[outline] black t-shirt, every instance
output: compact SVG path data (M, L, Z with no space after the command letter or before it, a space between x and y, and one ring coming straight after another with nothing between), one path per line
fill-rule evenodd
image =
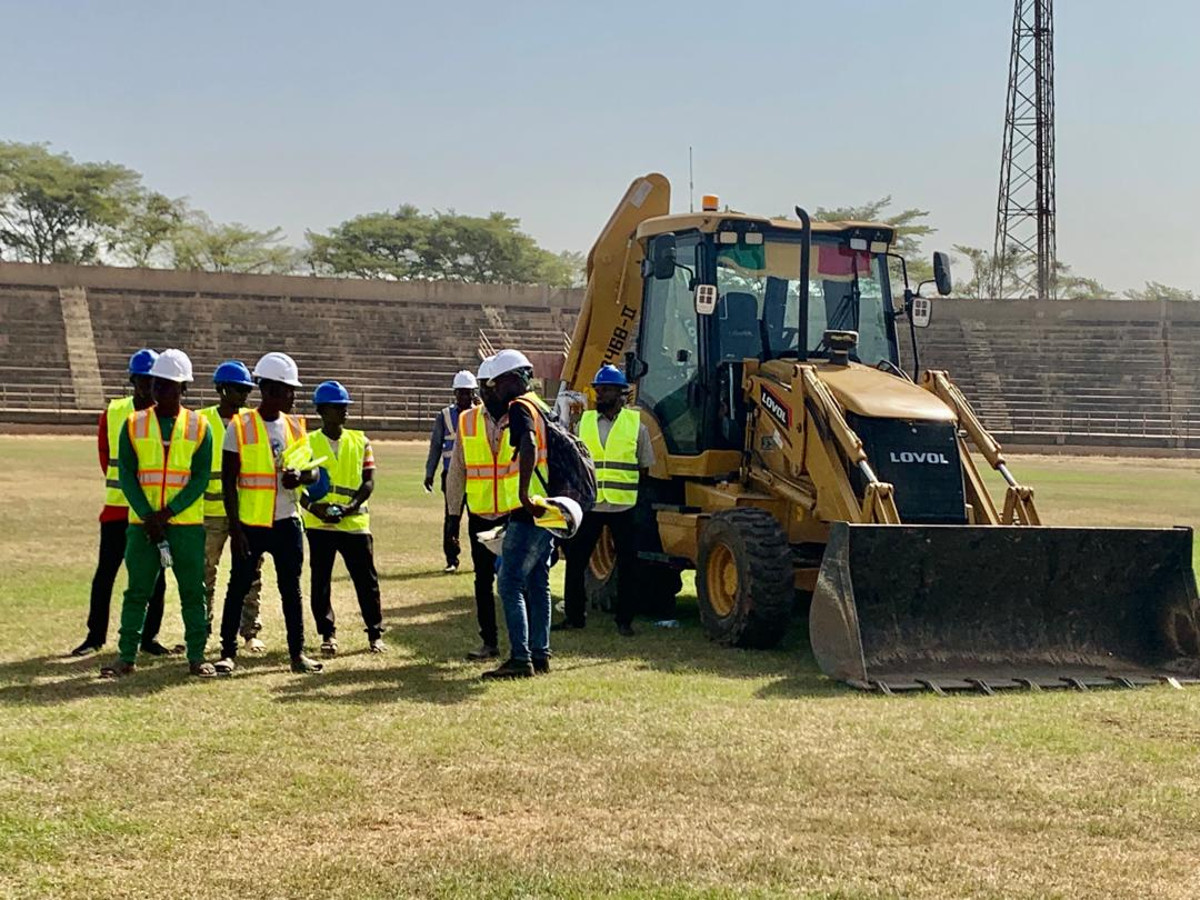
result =
M509 437L510 443L514 450L518 454L524 435L529 434L536 447L536 423L526 404L514 402L508 407ZM520 506L510 514L510 520L530 523L534 521L532 516ZM530 493L544 493L535 473L531 478Z

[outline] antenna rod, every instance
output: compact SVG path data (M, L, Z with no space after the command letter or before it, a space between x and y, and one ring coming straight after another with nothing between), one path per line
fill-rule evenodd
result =
M694 181L693 158L693 148L689 145L689 212L694 212Z

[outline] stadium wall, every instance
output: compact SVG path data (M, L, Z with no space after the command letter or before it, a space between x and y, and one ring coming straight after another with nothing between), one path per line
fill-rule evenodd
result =
M105 267L0 263L0 423L90 423L105 398L124 389L123 360L136 346L179 346L191 353L200 373L228 356L252 360L267 349L282 349L298 357L306 384L332 377L346 382L362 401L357 410L368 428L419 432L447 398L446 384L454 370L475 364L481 338L530 350L552 370L583 300L583 290L438 282L398 282ZM1005 441L1036 445L1174 450L1200 448L1200 304L1103 300L1050 302L936 299L932 327L918 334L923 368L947 368L990 427ZM901 323L902 359L912 361L906 327ZM191 402L212 402L199 380Z

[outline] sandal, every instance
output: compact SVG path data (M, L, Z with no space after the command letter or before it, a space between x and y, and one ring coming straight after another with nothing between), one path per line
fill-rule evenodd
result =
M266 651L266 645L262 640L256 637L251 637L245 639L244 650L253 655L263 655Z
M191 675L198 678L209 679L217 677L217 671L213 663L203 662L194 662L189 665L189 670Z
M336 637L330 636L322 641L320 648L320 652L322 656L329 658L336 657L338 649L338 643Z
M213 666L215 673L220 676L231 676L236 668L236 665L233 659L227 657L221 659Z
M133 663L119 662L113 665L102 667L99 673L100 678L109 680L113 680L125 677L134 674L138 667Z

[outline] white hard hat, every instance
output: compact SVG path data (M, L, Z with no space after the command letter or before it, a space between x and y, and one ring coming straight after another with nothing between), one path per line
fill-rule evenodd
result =
M494 354L482 360L478 369L478 380L481 382L487 382L491 376L495 358Z
M535 523L547 528L551 533L563 539L568 539L574 536L583 521L583 512L578 503L572 498L563 496L545 498L545 503L558 512L564 521L559 525L552 525L549 521L535 520Z
M494 356L488 379L492 381L505 374L520 369L528 368L532 370L532 364L524 354L514 349L503 349Z
M280 352L270 352L259 359L252 373L254 377L283 383L295 387L302 387L298 377L298 369L294 360L287 354Z
M150 369L149 376L179 383L193 382L193 370L191 361L187 354L178 349L168 349L160 353Z
M478 385L475 375L467 370L462 370L455 374L452 385L453 389L477 389Z

